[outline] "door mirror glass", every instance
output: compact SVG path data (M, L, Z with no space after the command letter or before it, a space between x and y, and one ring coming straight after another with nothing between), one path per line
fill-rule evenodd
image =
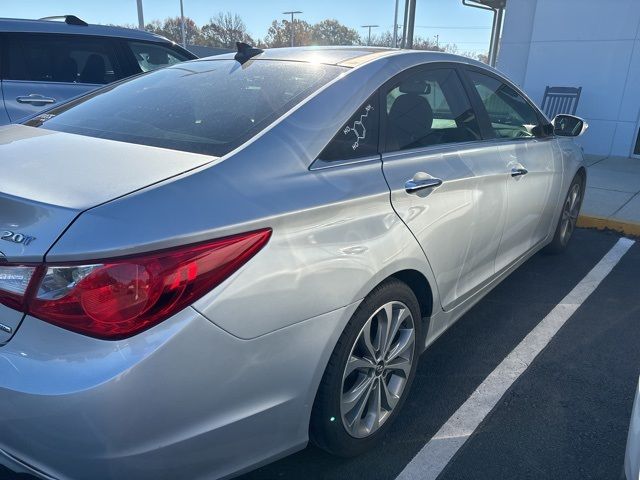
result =
M588 129L588 124L582 119L573 115L563 114L558 114L553 121L555 135L562 136L576 137L581 135Z

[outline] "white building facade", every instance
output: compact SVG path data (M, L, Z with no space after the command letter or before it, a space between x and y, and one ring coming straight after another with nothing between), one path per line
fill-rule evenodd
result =
M507 5L497 67L523 88L539 106L542 102L546 86L583 87L575 114L586 119L590 127L586 134L578 139L587 154L606 156L640 157L640 140L638 136L640 128L640 0L508 0Z

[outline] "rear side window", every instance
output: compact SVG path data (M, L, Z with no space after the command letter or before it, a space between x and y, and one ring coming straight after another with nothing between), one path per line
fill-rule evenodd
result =
M343 67L304 63L257 60L241 65L234 60L206 60L183 63L151 72L100 90L54 109L27 122L27 125L107 139L219 156L226 154L257 133L320 87L344 71Z
M468 74L475 87L488 114L495 135L499 138L529 138L534 137L533 130L540 122L535 111L521 95L508 85L490 76L470 70Z
M450 143L474 141L481 138L478 121L459 77L454 69L444 68L440 69L417 69L407 75L403 75L399 81L393 83L386 92L386 151L393 151L417 148Z
M128 41L126 43L134 57L141 71L145 72L189 60L189 58L167 47L151 43L139 42L134 42Z
M376 93L365 102L344 125L338 132L319 156L318 159L328 162L355 159L375 155L378 153L379 124L378 100L378 94Z
M68 36L40 34L36 35L14 35L10 37L7 79L41 82L84 83L95 84L107 84L122 77L122 71L111 40L86 37L80 35Z

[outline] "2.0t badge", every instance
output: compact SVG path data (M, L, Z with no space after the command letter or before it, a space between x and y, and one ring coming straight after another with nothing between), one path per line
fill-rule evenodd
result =
M32 236L25 235L21 233L10 231L5 230L0 234L0 239L11 242L21 244L27 246L36 238Z

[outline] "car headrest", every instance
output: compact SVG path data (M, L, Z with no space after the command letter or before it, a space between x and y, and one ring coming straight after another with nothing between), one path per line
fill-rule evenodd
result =
M398 87L401 93L409 93L421 95L425 94L429 94L431 91L431 87L428 81L413 77L405 80L400 83Z
M158 49L150 49L148 55L148 63L155 65L167 65L169 62L169 58L168 53L162 50Z

